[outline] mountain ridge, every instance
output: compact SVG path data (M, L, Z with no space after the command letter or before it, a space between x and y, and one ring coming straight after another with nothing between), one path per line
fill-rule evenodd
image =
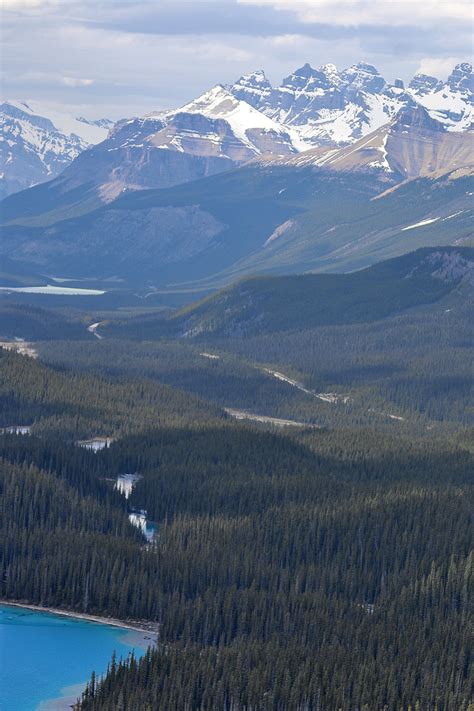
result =
M10 194L55 177L81 153L89 147L104 140L113 123L107 119L92 121L81 117L77 118L64 112L52 109L35 102L26 102L15 100L4 100L0 106L0 114L2 125L2 134L0 138L0 196L4 197Z
M48 165L29 183L44 181L66 166L60 177L59 190L62 194L88 182L93 189L96 203L111 201L124 190L167 187L225 171L257 157L283 157L304 152L317 146L340 147L354 143L392 121L402 111L414 105L423 107L427 115L449 132L462 134L473 126L473 92L472 65L465 63L457 64L445 82L425 75L416 75L406 89L400 79L389 85L374 66L360 62L340 72L330 63L315 70L307 63L285 78L279 87L272 87L262 70L245 75L231 85L217 85L193 100L176 109L155 112L117 122L107 138L84 156L79 154L86 146L76 140L73 148L56 142L59 166L54 173ZM3 159L5 176L11 171L7 149ZM29 162L41 160L30 148L28 155ZM90 126L80 118L82 130ZM17 181L15 191L25 185ZM103 126L94 126L94 130L102 130ZM69 168L72 156L77 158Z
M229 87L230 91L267 115L298 130L304 139L315 144L341 145L353 142L390 121L403 106L414 100L427 109L432 117L445 125L448 130L463 131L473 126L473 89L472 66L467 63L457 64L445 82L426 75L415 75L406 89L402 80L395 80L393 85L388 84L373 65L360 62L341 72L331 63L316 69L306 64L284 79L280 86L273 88L262 70L245 75Z

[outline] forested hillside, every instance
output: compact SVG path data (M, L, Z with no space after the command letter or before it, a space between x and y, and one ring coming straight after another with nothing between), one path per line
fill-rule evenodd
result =
M468 643L469 600L472 584L470 519L474 501L467 430L431 439L367 429L267 431L217 417L217 410L189 396L144 380L153 396L142 409L143 384L54 369L17 355L3 354L3 403L16 402L20 412L37 419L40 436L1 435L0 448L5 534L2 549L2 597L9 599L158 623L159 643L140 661L114 661L106 680L89 686L79 706L85 709L291 709L413 708L468 709L471 695ZM70 443L69 426L52 430L41 426L40 406L61 422L63 411L89 402L95 389L101 398L106 426L117 423L118 440L95 454ZM127 512L144 508L158 529L151 545L128 521ZM124 471L141 475L127 502L113 488L113 480ZM129 388L128 407L136 413L136 426L131 428L119 405L125 385ZM42 398L32 403L30 381ZM146 413L157 412L154 424Z
M86 376L78 372L66 373L47 367L41 363L0 350L0 426L31 425L33 433L58 437L69 441L94 436L109 437L161 425L191 425L201 413L202 419L222 417L222 413L206 403L150 380L140 379L119 380L113 383L97 376Z
M439 287L444 295L434 302L416 305L385 318L373 318L361 323L344 323L303 327L304 313L297 319L283 319L284 309L264 310L266 325L274 318L285 324L285 330L248 333L243 339L239 330L230 328L229 332L182 338L162 337L162 325L170 320L155 315L103 320L98 330L104 337L86 342L44 342L36 344L41 358L59 368L75 367L116 379L129 375L152 379L195 394L222 407L246 410L252 413L293 419L331 428L362 426L428 434L472 423L472 287L462 281L446 292L444 283ZM380 298L376 290L369 305ZM296 299L292 309L298 310Z
M139 621L160 631L158 642L142 659L112 660L105 679L93 678L76 708L95 711L183 711L356 711L472 710L473 680L469 657L470 601L473 589L472 514L473 507L471 253L455 248L413 254L352 275L291 277L246 282L175 315L111 310L98 313L10 305L9 322L28 326L37 360L0 349L0 470L4 510L0 594L5 599ZM128 500L116 490L118 476L135 474ZM182 325L194 318L212 327L183 337ZM80 440L99 437L109 445L95 452L82 448ZM152 539L132 524L140 513L153 527ZM241 338L242 313L261 324ZM283 428L257 417L291 418ZM245 424L232 418L235 413L258 420ZM19 426L29 428L26 435L8 433Z
M474 73L466 58L472 48L467 0L410 4L409 0L243 0L84 2L61 0L5 0L5 86L11 96L0 104L5 125L0 148L0 711L383 711L474 711L473 631L474 627L474 153ZM312 54L331 49L320 67L287 65L301 48ZM365 61L349 55L362 47ZM278 84L273 72L288 73Z
M188 432L154 435L149 443L140 440L141 461L150 456L151 467L134 491L134 503L146 501L160 525L156 549L160 564L155 591L160 600L161 645L141 661L112 669L102 686L86 693L81 708L144 708L246 709L389 708L430 707L467 709L470 697L467 628L471 567L469 526L472 504L469 454L446 443L434 447L367 434L306 434L304 445L288 442L288 437L254 433L240 428L233 433L221 431L190 437ZM127 450L135 452L139 442L128 441Z
M322 274L246 279L176 313L172 318L181 333L191 337L207 335L235 336L275 333L286 331L299 331L320 326L371 322L425 304L433 304L462 288L469 293L474 283L474 248L445 247L441 249L424 249L348 274Z

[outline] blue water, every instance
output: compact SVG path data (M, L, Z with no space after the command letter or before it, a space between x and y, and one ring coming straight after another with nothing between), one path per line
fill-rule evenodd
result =
M141 656L150 642L141 634L106 625L68 618L59 615L0 605L0 711L36 711L39 707L44 711L62 707L50 700L73 693L76 698L80 690L79 685L86 683L92 671L101 674L105 671L115 649L117 659L126 657L133 650L137 657ZM77 687L68 692L67 687Z

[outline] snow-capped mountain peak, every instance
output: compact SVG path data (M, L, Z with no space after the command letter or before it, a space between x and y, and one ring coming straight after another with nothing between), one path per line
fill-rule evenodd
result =
M372 64L358 63L340 73L334 64L328 63L317 69L306 63L284 79L280 87L273 88L267 83L264 92L250 88L241 80L230 88L231 92L275 120L296 131L304 142L314 145L327 144L339 145L350 143L388 121L401 108L398 96L403 90L399 88L384 95L387 84Z
M424 75L416 75L409 86L409 94L428 111L432 118L442 123L448 131L464 131L472 129L474 121L474 112L473 77L472 66L467 62L456 65L446 82Z
M249 133L255 129L260 129L267 132L273 132L276 136L289 133L276 122L244 101L238 99L222 85L217 85L193 101L179 109L179 113L198 113L213 119L221 119L228 122L234 134L245 143L252 145Z
M310 148L310 144L301 139L296 131L282 125L264 113L256 109L247 101L240 99L225 86L218 84L187 104L175 110L153 113L145 118L149 120L160 120L168 131L173 125L173 137L170 142L165 142L161 145L176 150L181 150L183 140L203 139L220 147L219 156L235 159L237 150L241 155L241 159L247 159L259 155L286 155ZM208 119L206 126L202 123L200 135L197 135L195 125L199 117ZM262 86L265 82L262 73L258 72L252 75ZM207 151L203 143L199 150Z
M230 92L279 123L296 130L305 143L339 145L350 144L393 119L402 107L415 100L429 112L430 116L450 131L464 131L470 127L472 119L472 66L467 63L457 64L446 83L427 75L419 74L414 77L406 90L401 78L389 85L373 65L363 62L359 62L340 72L334 64L326 64L317 69L306 63L284 79L279 87L272 87L266 78L261 88L254 79L254 74L247 75L228 88Z
M96 122L79 119L55 108L51 108L34 101L6 100L0 106L2 133L0 137L0 194L4 196L56 176L84 150L90 146L104 140L112 123L106 120Z
M30 100L26 101L16 100L5 100L1 105L1 111L9 116L15 109L30 118L30 120L40 119L48 121L52 124L54 130L67 136L76 136L87 145L91 145L102 141L107 135L109 129L113 126L113 122L107 119L100 119L96 121L74 116L66 112L39 102Z
M126 188L164 187L206 176L259 157L285 159L314 147L336 149L355 144L397 120L396 134L428 130L431 139L450 148L455 139L438 139L433 136L469 131L473 123L473 75L470 63L457 64L446 81L418 73L406 88L400 78L389 84L373 65L360 61L341 71L331 62L316 68L306 63L296 69L274 88L262 69L242 75L233 85L218 84L181 107L121 121L109 132L110 122L73 117L59 110L42 107L35 102L6 101L1 108L4 127L0 145L4 194L54 177L87 147L103 141L78 162L79 182L92 176L107 200ZM364 164L385 170L387 166L382 133L363 150ZM418 168L414 163L407 174L414 174ZM352 164L357 154L350 153ZM407 119L405 128L400 122Z
M341 77L346 86L346 91L352 94L356 92L362 91L374 94L380 94L386 86L386 82L374 66L363 62L353 65L343 72Z
M446 83L452 91L458 91L463 92L472 97L474 90L474 84L473 69L471 63L461 63L457 64L448 78Z

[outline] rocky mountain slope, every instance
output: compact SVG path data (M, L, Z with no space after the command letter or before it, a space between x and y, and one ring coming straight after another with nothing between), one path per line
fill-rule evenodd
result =
M317 70L306 64L287 77L279 87L272 87L262 70L244 76L228 88L233 94L277 121L296 130L303 139L317 145L325 144L340 145L352 143L388 122L402 109L414 100L427 109L430 115L451 131L463 131L473 127L473 82L472 65L465 63L457 65L446 82L424 75L416 75L405 89L402 80L396 80L391 86L372 65L360 63L340 72L333 64L325 64Z
M211 290L250 273L289 273L356 269L417 247L463 243L472 238L472 131L468 130L472 75L471 65L458 65L445 83L418 75L405 90L399 81L389 87L373 67L361 64L339 73L330 65L316 71L307 65L284 82L285 89L273 90L261 72L253 79L259 90L252 93L250 80L242 80L232 87L217 86L182 108L119 122L104 141L81 153L56 179L5 198L1 204L3 235L0 256L23 271L104 279L115 277L159 287ZM357 106L365 118L346 127L331 146L323 136L322 145L308 149L308 138L315 141L322 111L347 112ZM341 125L333 112L327 125ZM374 112L375 105L394 108Z
M282 158L305 152L314 147L339 147L352 144L420 106L425 110L424 125L433 120L446 133L462 133L471 129L473 112L472 67L468 64L457 65L446 82L418 74L406 89L400 79L389 85L373 66L361 62L340 72L330 63L317 70L306 64L285 79L280 87L273 88L262 71L246 75L229 87L218 85L184 106L118 122L106 140L80 156L44 191L21 197L26 207L31 199L47 205L65 201L76 205L79 192L83 203L85 192L88 208L115 199L123 190L168 187L218 173L257 158ZM85 146L75 137L71 146L56 138L51 145L36 138L23 149L24 163L33 166L33 183L51 177ZM4 140L5 180L14 181L14 172L8 146ZM406 175L417 175L415 161ZM53 169L51 154L60 165ZM19 129L13 127L7 131L12 134ZM19 108L7 110L14 114Z
M108 201L127 189L168 187L217 173L260 156L288 156L310 146L299 139L296 132L286 129L245 102L237 99L223 87L218 85L193 101L177 110L153 113L144 117L119 122L107 140L83 156L62 178L77 183L78 179L84 182L92 175L104 202Z
M398 182L409 179L437 174L474 165L473 142L473 131L449 131L445 124L431 117L430 113L418 103L412 101L400 110L391 121L348 146L337 148L316 148L305 152L289 159L279 160L280 164L299 166L310 165L340 172L353 172L378 173L379 177L390 182Z
M5 101L0 105L0 120L2 124L2 133L0 137L0 198L55 177L83 151L90 146L104 140L113 123L105 119L92 121L82 118L76 118L33 102Z
M125 191L146 188L164 188L219 173L258 157L286 157L311 146L301 140L295 131L283 127L245 102L239 100L223 87L219 85L177 110L155 113L142 117L119 121L104 141L83 153L56 179L40 190L22 194L19 200L27 213L31 202L41 204L43 209L65 203L75 205L80 194L80 202L87 203L87 209L112 200Z

